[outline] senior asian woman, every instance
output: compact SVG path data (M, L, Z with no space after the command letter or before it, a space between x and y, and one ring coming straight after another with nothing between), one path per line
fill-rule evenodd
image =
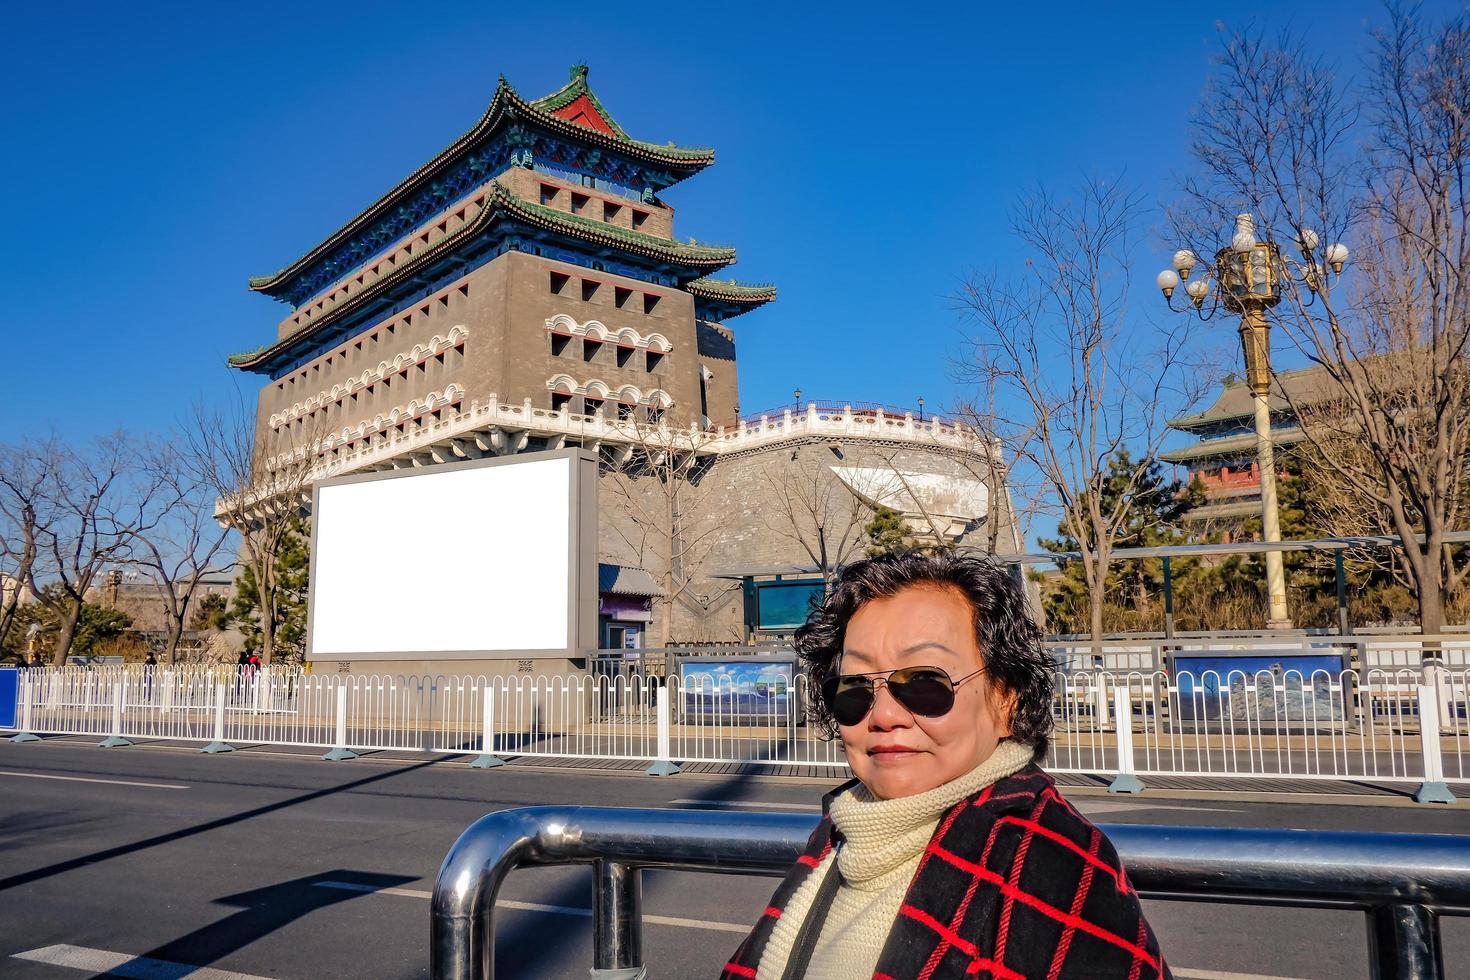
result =
M1067 802L1038 764L1047 749L1051 725L1052 673L1019 585L987 559L951 553L899 552L853 563L840 571L824 604L797 633L796 646L812 685L817 723L841 738L854 779L824 799L824 818L754 929L724 969L724 980L845 980L933 978L1151 978L1171 976L1112 844Z

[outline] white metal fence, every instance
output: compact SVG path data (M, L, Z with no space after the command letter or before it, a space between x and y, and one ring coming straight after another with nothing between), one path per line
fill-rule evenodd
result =
M406 750L475 755L480 765L495 765L502 756L647 761L664 772L692 762L846 768L841 748L805 721L809 695L805 676L758 689L702 676L698 682L645 674L537 676L520 674L465 676L315 675L281 669L72 667L20 671L16 726L21 733L98 735L114 746L136 738L198 741L217 751L251 743L331 748L331 757L348 757L352 750ZM1470 781L1470 668L1235 672L1059 671L1053 708L1056 726L1047 766L1054 771L1116 775L1119 788L1146 776L1278 777L1415 782L1431 786Z

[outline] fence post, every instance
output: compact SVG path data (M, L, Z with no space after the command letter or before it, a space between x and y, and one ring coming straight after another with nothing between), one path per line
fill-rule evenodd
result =
M32 702L36 700L34 694L35 682L34 669L30 671L22 670L20 679L21 705L21 723L19 732L10 737L10 741L16 743L22 743L40 740L39 736L33 733Z
M493 679L487 679L483 694L482 735L481 751L478 757L470 764L470 768L485 769L502 766L507 763L494 754L494 698Z
M341 761L353 759L359 757L356 753L347 748L346 742L347 736L347 684L339 684L337 688L337 702L335 743L333 748L322 757L324 761Z
M594 864L594 890L593 913L594 939L594 964L590 976L604 980L625 980L646 976L642 968L641 917L641 869L609 860L596 860Z
M173 693L174 671L166 669L162 672L161 713L165 715L171 713L173 704Z
M1439 693L1434 685L1418 684L1417 695L1423 768L1423 779L1414 796L1416 803L1453 803L1456 799L1444 780L1440 740L1439 709Z
M676 774L681 771L681 767L671 759L671 749L670 710L667 685L659 685L656 692L657 741L657 758L646 770L646 774L657 776Z
M225 712L226 684L217 682L215 686L215 696L214 739L199 751L203 753L214 754L234 751L234 747L225 741Z
M1108 792L1137 794L1143 792L1145 787L1134 772L1131 691L1126 683L1121 686L1114 686L1114 717L1118 762L1116 775L1108 788Z
M98 745L102 748L108 748L128 746L134 744L122 736L123 718L125 708L126 686L126 675L115 684L113 702L111 735Z

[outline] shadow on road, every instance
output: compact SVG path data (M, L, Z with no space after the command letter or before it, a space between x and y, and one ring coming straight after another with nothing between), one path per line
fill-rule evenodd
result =
M434 764L435 759L389 770L336 786L314 791L203 823L130 843L113 847L8 877L0 880L0 892L70 871L128 855L190 837L239 824L267 814L273 813L339 793L346 792Z
M217 903L241 907L238 912L139 955L138 960L155 959L198 966L208 965L317 910L359 897L376 889L400 886L416 880L409 876L372 873L338 869L218 899ZM361 891L319 886L325 882L361 885ZM126 964L113 972L126 976L141 975L128 972Z

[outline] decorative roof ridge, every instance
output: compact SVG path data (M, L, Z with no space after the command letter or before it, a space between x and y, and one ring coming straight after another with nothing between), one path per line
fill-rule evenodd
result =
M636 142L617 122L591 89L587 82L589 67L585 64L574 64L570 70L570 81L560 89L531 103L532 106L548 113L553 113L575 102L577 98L585 96L610 128L623 139Z
M264 291L298 273L364 227L432 174L449 166L459 154L480 139L491 134L509 109L519 110L541 126L568 136L599 142L608 148L646 153L664 163L703 169L714 162L714 150L709 148L688 148L655 144L633 139L627 135L613 136L557 117L536 104L521 97L501 74L489 105L478 121L467 131L299 258L272 274L250 277L247 284L252 291Z
M774 283L743 283L733 279L725 280L706 276L686 283L683 288L692 293L700 293L721 298L737 299L775 299L777 287Z
M702 244L692 239L686 243L629 229L531 202L505 189L505 193L516 209L559 225L583 229L592 237L610 238L617 242L634 244L659 250L672 249L678 254L704 261L728 259L723 265L735 261L736 251L733 245L714 245Z
M735 248L685 244L599 222L526 201L497 181L492 181L483 207L471 220L427 249L322 315L275 342L251 352L230 355L227 362L234 367L252 366L341 318L391 286L412 276L433 259L484 229L498 214L514 214L529 222L553 230L581 232L579 236L617 246L630 247L654 258L670 256L698 264L722 266L735 262Z

